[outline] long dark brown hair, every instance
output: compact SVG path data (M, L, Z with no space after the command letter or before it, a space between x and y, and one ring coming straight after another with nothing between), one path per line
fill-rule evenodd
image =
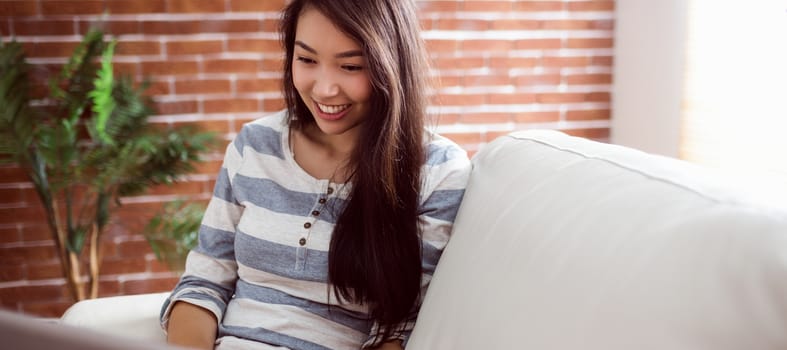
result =
M352 192L335 226L329 251L329 280L335 293L343 299L366 304L370 307L370 317L381 325L375 342L383 341L400 331L395 325L410 319L421 289L421 241L418 220L418 212L421 177L420 170L425 158L422 139L427 99L427 75L428 63L420 34L415 5L411 0L293 0L284 11L281 26L282 39L286 52L283 88L291 127L301 129L315 120L295 89L292 74L294 44L298 19L304 8L316 9L332 21L337 28L362 46L373 90L370 99L370 109L361 126L360 138L351 157L352 173Z

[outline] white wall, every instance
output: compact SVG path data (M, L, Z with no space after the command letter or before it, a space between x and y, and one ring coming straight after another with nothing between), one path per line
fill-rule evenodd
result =
M674 157L678 157L680 137L680 117L684 72L687 0L617 0L616 5L615 37L611 142L653 153Z

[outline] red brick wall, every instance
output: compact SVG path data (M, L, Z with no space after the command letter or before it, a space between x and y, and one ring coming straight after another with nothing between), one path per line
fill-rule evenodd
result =
M609 137L614 1L419 1L424 34L441 84L435 88L435 105L430 110L439 120L436 130L460 143L471 154L496 137L514 130L532 128L558 129L573 134L606 141ZM229 140L243 123L283 107L279 89L281 55L276 29L278 12L285 0L21 0L0 2L0 32L6 40L10 35L24 43L31 61L41 67L39 75L46 75L45 66L61 64L91 24L102 22L107 32L119 39L116 68L138 78L148 76L153 83L150 90L158 109L157 123L195 123L224 134ZM5 308L45 316L58 316L69 305L54 250L34 190L21 171L13 167L0 167L0 304ZM186 181L172 188L155 188L149 195L127 199L103 241L101 296L170 290L178 277L156 261L140 232L156 205L180 195L207 199L221 161L217 153Z

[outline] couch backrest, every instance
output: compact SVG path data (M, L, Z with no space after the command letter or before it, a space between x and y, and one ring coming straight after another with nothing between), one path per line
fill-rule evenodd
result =
M787 211L734 190L700 168L689 163L547 131L525 131L501 137L481 150L473 159L474 169L456 222L453 236L441 259L407 349L787 349Z

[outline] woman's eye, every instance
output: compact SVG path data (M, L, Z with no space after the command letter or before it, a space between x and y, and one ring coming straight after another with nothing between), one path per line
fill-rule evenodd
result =
M345 65L341 67L345 70L353 72L362 70L363 68L362 66L354 65Z
M297 59L298 61L303 62L309 64L317 63L314 60L306 57L300 56L298 56Z

